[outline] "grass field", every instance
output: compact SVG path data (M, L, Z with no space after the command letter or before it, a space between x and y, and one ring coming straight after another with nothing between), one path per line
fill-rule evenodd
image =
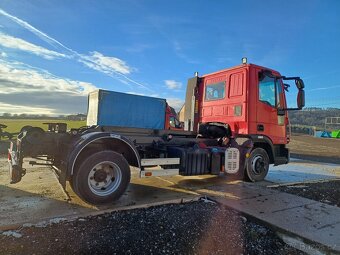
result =
M50 120L24 119L0 119L0 123L5 125L8 127L2 130L11 133L21 132L20 131L23 126L24 126L28 125L36 127L40 127L44 129L45 130L47 130L48 125L42 124L47 122L58 123L67 123L67 128L68 130L72 128L78 128L86 125L86 121L78 121L58 120Z

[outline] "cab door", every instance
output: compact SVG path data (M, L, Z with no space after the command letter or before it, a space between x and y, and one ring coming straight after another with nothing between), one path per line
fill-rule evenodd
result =
M279 116L277 109L284 107L284 98L282 84L281 80L276 78L271 75L268 75L261 71L259 71L258 74L258 89L257 87L258 97L256 110L257 118L256 128L258 134L266 135L272 140L273 144L286 144L286 137L285 116Z

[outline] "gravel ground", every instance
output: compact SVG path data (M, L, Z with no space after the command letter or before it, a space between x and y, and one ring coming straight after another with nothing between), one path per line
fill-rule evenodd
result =
M53 254L125 254L305 254L285 244L273 231L234 211L216 204L204 202L190 202L192 203L167 205L135 210L117 212L84 218L69 222L63 222L43 227L25 227L16 232L20 237L0 235L0 254L49 254L53 251Z
M331 180L333 181L328 181L313 183L305 183L293 185L285 186L281 186L277 187L278 190L289 193L304 197L324 203L340 207L340 180Z

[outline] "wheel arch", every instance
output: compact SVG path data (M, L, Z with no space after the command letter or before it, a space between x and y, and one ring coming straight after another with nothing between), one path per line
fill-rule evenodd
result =
M68 160L67 169L67 177L70 178L73 174L76 167L80 165L83 160L90 155L98 151L105 150L111 150L122 155L125 158L129 165L141 168L139 154L133 143L130 140L123 136L111 133L104 133L100 132L98 133L90 133L82 136L79 143L77 143L72 151Z
M261 148L265 150L268 155L270 162L270 164L273 164L275 161L274 146L270 138L266 136L259 136L255 135L257 136L251 136L251 138L253 142L253 149L257 148Z

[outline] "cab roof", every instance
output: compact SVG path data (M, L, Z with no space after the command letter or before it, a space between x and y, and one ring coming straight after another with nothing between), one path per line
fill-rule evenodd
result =
M243 64L228 68L224 69L211 73L203 75L200 77L202 78L210 76L221 73L227 71L229 71L239 69L244 69L245 67L250 68L258 68L268 70L279 74L278 70L277 72L276 70L261 66L250 63L248 64Z

